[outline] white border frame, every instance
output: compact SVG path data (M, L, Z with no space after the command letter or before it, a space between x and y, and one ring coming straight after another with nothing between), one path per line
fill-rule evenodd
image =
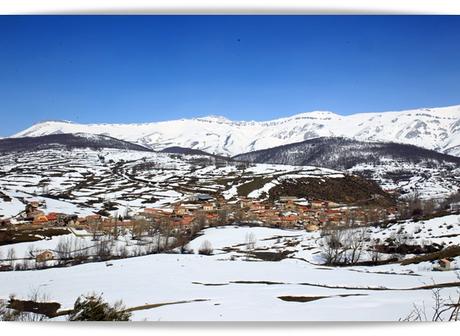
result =
M219 2L202 0L174 0L160 1L136 0L126 1L82 0L78 1L38 0L4 0L0 5L0 14L201 14L398 14L460 14L460 0L388 0L384 1L342 0L324 0L320 1L306 0L301 1L291 0L276 1L272 0L220 0ZM449 335L459 331L459 323L366 323L281 323L155 323L105 324L90 323L82 324L52 323L0 323L0 335L32 334L36 336L45 335L80 335L84 333L116 336L136 334L161 335L184 335L191 336L224 335L278 336L314 334L319 335L387 336L393 332L409 335L433 335L441 333Z

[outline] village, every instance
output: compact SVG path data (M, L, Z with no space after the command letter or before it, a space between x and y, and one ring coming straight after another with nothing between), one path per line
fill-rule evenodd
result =
M394 218L397 212L397 207L366 207L342 204L326 200L309 200L292 196L281 196L277 201L261 200L245 197L230 201L221 196L215 197L208 194L193 194L186 201L182 201L158 208L145 208L136 212L125 210L124 215L110 216L104 216L100 214L94 214L84 217L70 214L51 212L47 213L41 208L46 208L46 202L32 201L26 204L25 210L13 218L0 221L0 227L51 227L77 227L92 230L96 228L102 231L111 229L115 225L132 229L140 221L160 223L180 232L190 231L195 226L203 227L225 225L233 223L251 224L269 227L306 230L312 232L324 227L332 226L337 227L352 225L364 225Z

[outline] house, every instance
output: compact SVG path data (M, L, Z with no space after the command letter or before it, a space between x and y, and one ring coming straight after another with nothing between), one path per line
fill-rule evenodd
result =
M49 250L44 250L46 251L41 252L35 256L36 262L44 262L55 259L54 258L54 254L53 252Z
M287 227L291 227L295 225L299 220L298 214L294 212L286 212L280 214L279 219L281 222L282 226Z
M100 222L102 221L102 217L101 216L97 214L92 214L94 215L89 215L85 217L85 220L88 222Z
M49 221L48 217L47 217L43 213L35 215L35 216L33 220L33 224L43 224L48 222Z
M192 215L196 212L201 209L201 206L196 204L178 204L174 209L174 214L181 215Z
M43 215L44 213L43 211L39 210L40 203L37 201L31 201L26 205L25 210L26 218L29 219L33 219L37 216L39 215Z
M206 219L206 223L208 224L216 222L219 218L219 215L216 213L207 213L205 217Z
M68 223L71 219L70 217L65 214L61 213L51 212L50 214L49 212L46 216L49 222L53 222L57 224L63 224Z
M438 270L443 271L447 271L451 270L451 262L447 259L444 258L439 260L438 263L435 268Z
M342 205L336 202L331 201L327 201L325 202L327 207L332 208L336 208L341 206Z
M178 215L180 216L175 216L171 218L171 224L175 227L181 229L189 229L192 225L194 218L193 216L187 215Z
M308 223L310 224L305 225L305 230L308 232L312 232L317 231L319 230L319 226L313 223Z
M47 215L46 216L49 222L50 221L57 221L58 217L58 214L53 212L52 212Z
M250 208L252 205L254 201L251 199L244 197L240 199L240 208Z
M165 217L169 215L171 211L165 211L165 209L153 208L146 208L141 212L140 216L143 217L145 218L143 219L152 218L158 218Z
M214 198L210 195L206 194L195 194L189 197L190 202L191 201L194 202L198 201L199 202L206 202L211 200Z
M297 201L299 199L295 196L280 196L279 199L280 202L285 203Z
M327 202L320 200L313 200L311 203L311 207L314 208L324 208L328 207L328 202Z
M203 210L207 212L210 211L214 211L215 209L215 207L213 203L204 203L203 206Z
M262 202L254 202L250 204L250 210L255 211L265 210L266 207L264 203Z

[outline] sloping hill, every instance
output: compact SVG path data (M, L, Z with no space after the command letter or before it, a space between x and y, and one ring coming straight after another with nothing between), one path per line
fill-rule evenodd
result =
M75 134L56 134L33 137L11 138L0 139L0 152L33 151L47 149L56 149L61 148L65 149L80 148L88 148L95 149L110 148L127 150L146 151L152 151L151 149L125 141L116 139L110 136L81 133L77 133Z
M300 197L305 197L311 200L320 199L349 204L354 203L361 205L372 205L389 206L395 204L395 199L390 195L383 191L376 182L358 176L346 175L342 178L334 178L326 177L321 179L315 178L285 179L268 191L270 199L276 199L284 195L288 195Z
M174 147L169 147L164 149L158 152L174 154L191 155L206 156L213 157L213 158L225 161L231 161L233 160L229 157L223 156L209 153L201 150L183 147L177 146L172 146Z
M339 138L323 137L300 142L247 153L235 156L234 159L244 161L259 163L270 163L296 165L310 165L342 170L351 168L357 165L365 163L371 163L376 165L383 164L390 159L404 163L417 164L422 163L437 166L437 165L452 164L457 167L460 163L460 158L411 145L394 143L370 142L366 142L343 138Z

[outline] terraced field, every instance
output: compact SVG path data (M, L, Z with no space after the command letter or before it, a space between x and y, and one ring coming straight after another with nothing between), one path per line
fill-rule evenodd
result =
M310 167L303 167L263 164L249 166L230 162L226 165L216 164L213 158L202 156L186 156L174 154L116 150L69 150L48 150L3 154L0 159L0 216L7 217L14 216L24 209L24 205L29 199L45 200L49 211L56 211L79 214L90 214L104 209L113 214L150 207L161 207L189 197L194 193L221 194L228 200L240 195L258 198L267 196L266 184L276 185L277 181L284 178L313 177L328 177L341 178L342 174L333 170Z

